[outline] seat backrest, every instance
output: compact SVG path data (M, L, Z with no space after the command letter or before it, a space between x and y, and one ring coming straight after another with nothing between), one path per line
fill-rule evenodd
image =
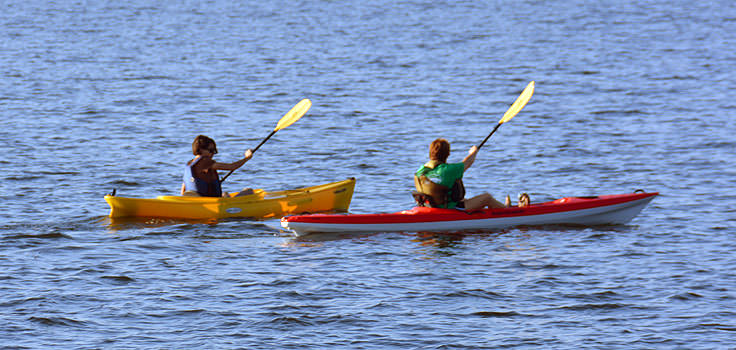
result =
M449 188L445 186L435 183L430 180L425 175L419 176L414 175L414 181L417 192L418 192L431 198L430 205L433 207L444 206L447 202Z

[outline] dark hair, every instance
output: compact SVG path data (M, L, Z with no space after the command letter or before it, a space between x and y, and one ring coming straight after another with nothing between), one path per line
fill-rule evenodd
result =
M438 138L431 143L429 149L429 156L430 160L434 160L439 161L445 163L450 153L450 145L448 141L442 138Z
M194 155L200 155L200 149L212 149L211 153L216 154L217 150L216 145L214 140L206 136L202 135L198 135L194 140L192 144L192 151Z

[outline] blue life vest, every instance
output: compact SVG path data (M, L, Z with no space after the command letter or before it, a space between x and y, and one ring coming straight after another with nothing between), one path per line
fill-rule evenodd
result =
M186 165L184 170L183 181L185 185L185 191L192 191L196 192L202 196L213 197L221 197L222 195L221 184L218 176L213 182L208 182L202 179L195 177L193 173L193 168L202 157L198 157L190 164Z

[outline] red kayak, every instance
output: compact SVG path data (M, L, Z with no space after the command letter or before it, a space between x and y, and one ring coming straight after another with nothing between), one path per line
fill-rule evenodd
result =
M586 225L624 224L632 220L658 193L643 193L636 193L587 197L567 197L548 202L535 204L524 207L515 207L469 211L454 209L419 207L394 213L370 214L322 214L287 216L281 219L281 226L292 231L298 236L319 232L421 232L446 231L484 230L526 225L569 224Z

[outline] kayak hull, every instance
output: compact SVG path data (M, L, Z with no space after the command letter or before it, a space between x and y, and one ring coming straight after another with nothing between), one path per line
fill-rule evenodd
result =
M272 218L292 214L334 211L347 211L351 201L356 180L352 178L346 180L327 184L291 190L271 192L255 189L254 194L240 197L160 196L156 198L130 198L107 195L105 199L111 208L109 217L113 218L130 217L149 217L199 220L204 219L220 219L244 217L251 218Z
M567 197L544 203L534 204L524 208L515 207L472 211L419 207L400 212L381 214L305 215L282 217L281 226L292 231L298 236L320 232L423 232L481 230L496 229L524 225L570 224L583 225L623 224L632 220L658 193L633 193L628 194L587 197Z

